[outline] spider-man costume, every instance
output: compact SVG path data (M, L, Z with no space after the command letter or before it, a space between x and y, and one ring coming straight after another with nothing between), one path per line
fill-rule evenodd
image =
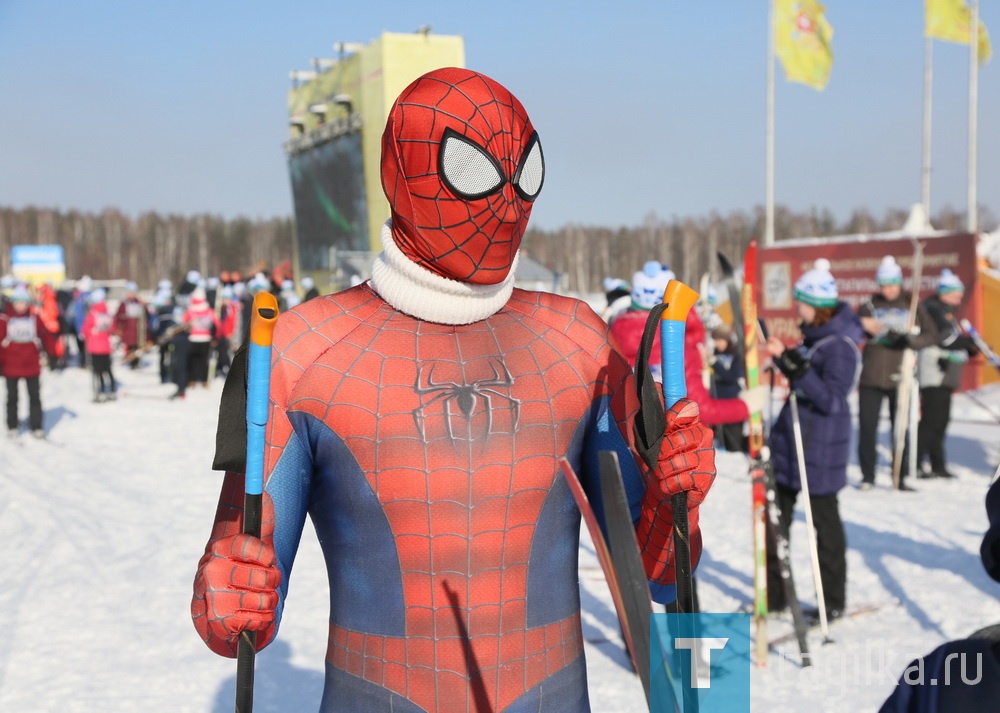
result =
M331 587L330 630L322 711L589 711L580 619L577 561L580 516L556 462L564 454L577 470L600 516L596 453L618 450L653 593L662 601L673 600L668 495L688 490L694 557L700 549L696 509L715 476L710 432L699 423L694 405L682 400L671 413L657 469L640 468L633 449L632 421L638 407L628 363L610 344L605 323L579 300L512 288L517 249L545 171L540 142L521 104L504 87L476 72L454 68L433 71L410 84L392 108L383 140L382 178L392 211L371 282L306 303L281 316L275 328L262 541L241 534L242 476L227 472L215 528L196 578L192 610L196 628L214 651L233 657L239 630L256 629L260 648L276 634L290 570L307 513L312 518L325 554Z

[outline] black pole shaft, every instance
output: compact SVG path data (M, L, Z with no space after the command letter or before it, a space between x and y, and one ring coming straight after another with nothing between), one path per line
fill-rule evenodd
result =
M238 642L235 713L252 713L253 707L255 654L256 650L256 631L242 631ZM261 529L262 495L258 494L246 494L244 502L244 521L243 532L254 537L260 538Z

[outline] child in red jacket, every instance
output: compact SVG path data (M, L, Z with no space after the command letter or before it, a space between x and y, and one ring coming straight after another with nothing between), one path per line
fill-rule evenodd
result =
M113 349L111 338L114 327L114 317L108 313L105 301L106 295L103 289L98 288L91 293L90 298L91 305L83 324L82 333L94 373L95 402L99 402L116 399L117 385L111 369L111 356Z
M56 353L56 336L47 329L42 319L31 308L31 296L23 286L13 290L8 308L0 317L0 363L7 387L7 408L6 421L9 435L12 439L18 435L18 382L23 379L27 387L29 403L29 428L35 437L41 438L45 436L43 428L43 412L40 397L41 352L43 348L50 357Z

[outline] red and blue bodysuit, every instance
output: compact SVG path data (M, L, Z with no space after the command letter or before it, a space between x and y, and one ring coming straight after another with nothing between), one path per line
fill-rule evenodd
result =
M215 528L196 580L193 610L196 627L214 651L233 656L232 619L271 602L265 591L278 581L274 620L257 622L259 646L275 635L291 567L307 515L312 519L324 552L330 581L330 629L322 711L506 711L587 712L588 703L577 572L580 515L556 462L568 456L600 514L596 453L617 450L635 518L640 524L650 489L633 452L632 420L638 407L629 364L609 341L606 324L585 304L573 299L512 288L518 245L544 174L540 142L519 102L499 84L469 70L447 69L426 74L405 90L392 109L383 142L383 182L392 210L370 283L306 302L280 317L275 333L266 463L264 547L273 547L275 576L251 573L239 605L227 605L218 580L236 557L227 544L239 531L242 502L239 474L228 473ZM693 483L709 473L710 433L697 424L686 433L686 475ZM669 565L667 547L649 531L670 527L650 514L643 554ZM657 600L672 601L672 571L650 583Z

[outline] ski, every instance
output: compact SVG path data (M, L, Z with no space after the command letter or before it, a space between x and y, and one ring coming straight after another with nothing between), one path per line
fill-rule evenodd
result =
M888 607L898 605L898 599L890 602L868 604L853 608L844 613L841 617L840 617L828 623L832 626L840 622L844 622L863 617L881 610ZM769 647L772 649L786 643L798 638L799 634L796 630L776 637L770 640ZM821 625L818 618L807 625L806 633L812 633L819 630Z
M139 358L150 351L158 347L166 344L176 335L188 330L191 326L191 322L185 322L169 328L153 343L146 344L131 351L122 358L122 364L127 364Z
M809 627L798 598L791 566L791 554L789 541L780 531L773 469L769 463L763 463L767 480L767 503L768 523L773 534L785 598L792 616L793 626L792 636L797 640L800 653L801 667L811 666L812 659L809 649L807 634ZM773 640L769 646L775 645Z
M985 340L977 329L972 324L968 319L963 318L960 322L961 327L972 340L982 354L993 367L1000 370L1000 358Z
M911 429L911 411L911 400L913 396L917 355L916 350L905 348L899 373L899 383L897 387L897 402L893 449L893 487L898 489L901 483L902 459L907 437ZM912 335L916 327L923 262L923 244L915 240L912 270L912 288L910 306L907 318L905 334Z
M649 692L649 620L652 610L648 582L643 571L641 582L627 581L625 586L631 589L626 604L626 595L609 547L592 506L574 469L566 458L560 458L559 467L567 483L589 533L611 594L628 651L634 667L641 680L648 700ZM645 605L636 591L640 583L644 593ZM645 635L640 632L640 620L644 617L646 624ZM645 655L637 648L645 637ZM634 541L635 536L632 528L631 536Z
M741 309L741 291L735 275L735 269L723 253L718 252L717 256L723 275L723 283L727 291L732 315L732 327L733 333L739 336L745 334L744 319ZM736 343L737 351L737 358L742 359L744 347L743 341L738 339Z
M749 448L752 497L752 536L754 555L754 606L755 640L758 666L766 666L768 649L767 642L767 547L766 542L767 520L767 456L764 445L762 416L758 413L751 413L749 421ZM744 257L744 278L739 300L740 318L737 322L734 310L734 324L741 323L743 328L743 350L744 368L747 390L759 386L759 341L757 323L755 286L757 242L751 239Z

